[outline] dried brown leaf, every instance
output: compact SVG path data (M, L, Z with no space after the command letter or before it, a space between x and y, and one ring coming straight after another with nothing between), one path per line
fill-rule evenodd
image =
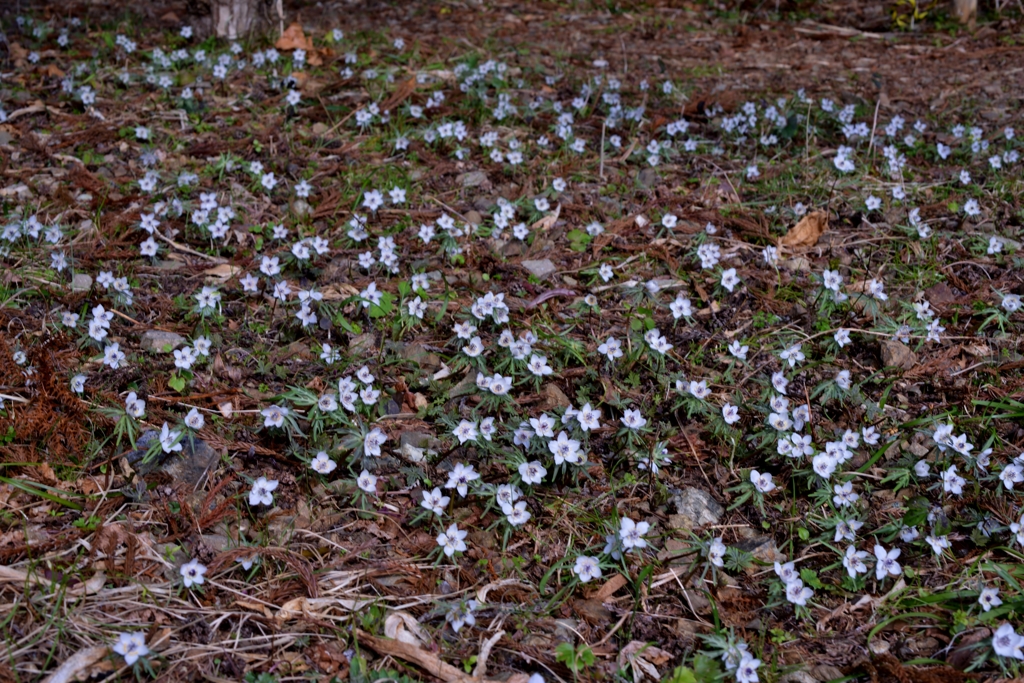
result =
M780 239L780 244L785 247L791 248L810 247L816 245L820 238L828 228L828 213L819 210L807 214Z

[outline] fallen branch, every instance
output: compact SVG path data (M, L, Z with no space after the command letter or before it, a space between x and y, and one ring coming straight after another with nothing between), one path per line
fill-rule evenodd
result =
M394 657L415 664L435 677L449 683L499 683L493 680L470 675L440 659L438 655L413 645L404 642L373 636L357 628L355 632L358 641L380 654ZM515 674L502 683L525 683L529 678L523 674Z

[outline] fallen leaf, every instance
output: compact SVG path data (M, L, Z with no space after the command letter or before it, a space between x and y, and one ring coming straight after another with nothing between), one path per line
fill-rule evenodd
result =
M453 666L443 661L438 655L418 647L396 640L375 637L359 629L355 629L356 638L363 645L372 649L381 655L388 655L417 665L427 671L433 676L448 683L488 683L489 679L472 676ZM509 679L509 683L525 680L525 676L518 678L514 676Z
M665 651L641 641L632 641L619 653L618 664L620 669L625 669L627 664L632 666L634 670L634 680L637 680L636 672L638 670L653 681L660 681L662 676L654 664L663 664L671 659L671 655Z
M233 406L232 402L228 401L223 403L218 404L218 408L225 419L230 419L233 413Z
M828 216L826 212L818 210L807 214L780 239L780 245L791 248L810 247L816 245L820 238L828 228Z
M601 602L608 600L614 593L627 584L627 578L621 574L615 574L591 596L591 599Z
M386 637L418 647L425 647L431 640L413 616L405 612L396 611L391 613L386 617L384 630Z
M401 83L395 91L380 107L383 112L389 111L409 97L415 90L417 83L417 77L412 77Z
M561 204L557 204L555 211L539 219L534 223L532 224L531 229L536 230L547 230L553 227L557 221L559 217L561 209Z
M97 675L113 671L115 667L114 662L108 658L109 651L107 645L98 645L79 651L66 660L44 680L44 683L67 683L78 680L87 680Z
M206 269L201 272L210 279L214 279L223 282L228 280L242 271L242 267L224 263Z
M302 49L307 51L314 50L312 40L304 35L301 24L297 22L292 22L275 43L275 48L282 50L289 50Z
M57 78L62 78L67 74L54 64L49 64L42 68L42 74L45 76Z

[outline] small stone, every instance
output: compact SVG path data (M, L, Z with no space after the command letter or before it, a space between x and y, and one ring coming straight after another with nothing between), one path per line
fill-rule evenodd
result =
M140 345L143 350L153 353L169 353L178 347L186 344L186 339L182 336L175 333L161 330L149 330L142 335Z
M168 454L159 449L154 458L148 462L143 462L151 445L159 438L159 432L149 429L136 440L136 449L126 455L125 459L143 478L155 472L161 472L170 477L175 486L182 486L191 491L195 489L219 459L218 453L201 439L187 436L181 440L182 450Z
M312 208L306 200L302 198L298 198L292 202L292 211L298 216L303 216L312 212Z
M462 188L468 188L481 186L489 183L488 177L486 173L482 171L473 171L462 174L458 176L457 181Z
M539 407L543 411L552 410L556 408L565 408L570 406L571 402L561 389L554 382L550 382L542 388L541 395L544 399Z
M470 210L465 213L465 218L467 223L474 226L480 226L483 222L483 218L480 212L474 210Z
M779 679L779 683L818 683L818 680L810 673L804 670L799 670L785 675Z
M818 681L826 683L844 678L844 674L835 666L827 664L820 664L815 666L811 670L811 675Z
M349 353L357 360L364 360L377 354L376 341L374 334L369 332L351 338L348 345Z
M449 398L455 398L477 392L476 375L471 369L459 383L452 387L449 391Z
M72 279L71 288L72 292L86 292L90 290L93 281L91 276L85 273L75 273Z
M690 487L672 496L671 502L677 511L676 522L689 530L695 530L703 526L717 524L724 513L724 509L709 493L696 488Z
M540 260L524 260L520 264L532 275L539 279L543 279L554 273L558 269L550 259L542 259Z
M574 612L590 624L605 624L611 621L614 615L603 603L595 599L587 599L583 600L575 600L573 603Z
M778 549L774 539L768 536L758 536L742 541L734 546L743 551L750 553L754 558L770 564L777 562L784 562L786 558ZM761 571L761 567L753 566L749 568L748 573L752 574Z
M637 180L639 186L645 189L649 189L655 186L659 182L660 178L658 172L652 168L648 167L641 170L638 175Z
M904 370L908 370L914 367L917 363L917 356L908 346L897 340L885 340L881 342L881 355L884 367L896 367Z

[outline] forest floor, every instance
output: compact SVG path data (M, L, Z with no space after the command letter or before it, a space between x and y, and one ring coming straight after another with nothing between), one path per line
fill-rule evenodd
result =
M995 681L1024 676L1024 453L1024 261L1021 257L1024 24L1014 6L963 29L937 8L903 28L884 3L706 3L492 2L294 3L266 34L237 42L203 38L179 5L22 4L0 10L6 50L0 73L0 680L417 681L733 681Z

